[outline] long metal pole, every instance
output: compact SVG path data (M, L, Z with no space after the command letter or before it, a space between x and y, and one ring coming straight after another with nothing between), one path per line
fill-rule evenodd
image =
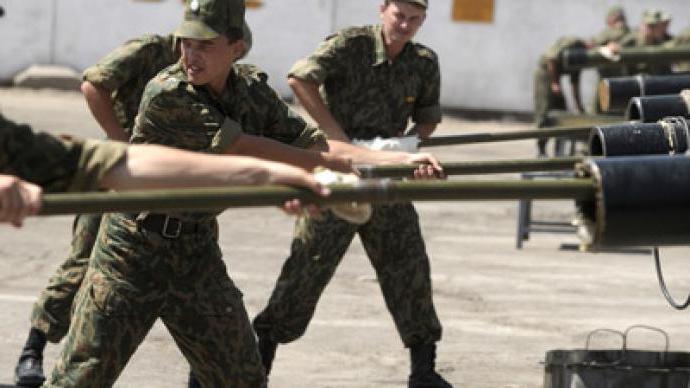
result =
M449 176L454 175L489 174L496 173L513 173L543 171L552 171L573 170L576 164L582 162L585 158L577 157L570 157L566 158L534 159L499 160L485 161L468 161L460 162L442 163L445 174ZM357 168L360 172L363 178L393 178L412 177L416 167L408 165L379 165L375 166L367 165L358 165Z
M511 131L492 133L482 133L442 136L432 137L421 141L419 147L429 147L449 145L469 144L531 139L547 138L552 137L573 137L585 139L589 136L592 126L585 126L581 127L553 128L534 129L536 130Z
M323 204L358 202L370 202L374 203L408 201L468 201L538 199L584 200L594 198L595 185L592 179L581 178L576 179L527 180L428 181L398 182L387 180L363 181L356 186L336 185L331 187L333 193L328 197L321 197L308 190L276 185L217 188L205 188L108 193L45 194L43 198L43 206L39 215L59 215L81 213L152 211L212 210L239 207L280 206L289 199L298 199L305 203Z

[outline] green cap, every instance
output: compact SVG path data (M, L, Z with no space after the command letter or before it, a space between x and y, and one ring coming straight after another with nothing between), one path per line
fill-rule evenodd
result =
M644 24L652 25L664 22L670 22L671 18L670 14L658 9L647 9L643 14L642 20Z
M625 17L625 15L624 10L622 6L613 6L608 10L607 15L607 20L608 18L617 17Z
M244 19L245 9L244 0L189 0L185 6L184 18L182 23L175 32L175 35L180 38L203 39L213 39L221 35L227 35L231 29L242 30L245 25Z
M416 5L426 9L428 8L428 0L394 0L392 1L397 1L404 2Z

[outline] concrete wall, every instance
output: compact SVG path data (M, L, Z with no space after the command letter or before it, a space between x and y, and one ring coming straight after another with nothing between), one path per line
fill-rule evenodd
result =
M675 32L690 25L690 0L514 0L495 0L494 23L459 23L451 20L452 0L432 0L427 21L416 40L435 48L440 57L443 77L442 102L445 107L526 111L531 109L532 71L542 51L560 35L590 36L601 29L605 12L612 4L624 3L631 23L636 26L643 10L648 7L660 7L675 16L670 29ZM0 22L0 79L7 79L32 63L49 63L67 65L81 71L126 39L147 32L165 33L173 30L180 18L181 8L178 0L149 1L119 0L0 0L8 13ZM283 77L293 62L313 50L320 40L331 32L341 27L377 22L379 0L264 0L264 7L247 11L247 18L254 32L254 48L246 60L260 65L270 74L273 85L284 95L291 95ZM589 73L584 78L589 84L584 93L589 97L594 74Z

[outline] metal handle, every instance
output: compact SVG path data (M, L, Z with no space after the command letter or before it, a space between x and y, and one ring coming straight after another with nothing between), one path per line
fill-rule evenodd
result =
M669 349L669 343L670 345L669 337L667 332L659 328L651 326L643 325L633 325L629 327L624 331L624 337L623 350L624 352L628 350L627 346L628 340L628 335L631 330L636 329L645 329L657 332L663 335L665 339L665 347L664 352L668 353Z
M607 332L619 335L621 338L621 349L625 349L625 334L622 332L617 330L605 328L601 328L590 331L586 339L585 350L589 350L589 346L590 344L591 338L595 333L602 332Z

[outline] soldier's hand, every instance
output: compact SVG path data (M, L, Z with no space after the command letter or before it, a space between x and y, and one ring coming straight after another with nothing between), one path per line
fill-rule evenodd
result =
M307 188L319 195L324 197L330 195L330 189L317 181L312 174L300 168L284 164L276 164L270 171L269 183L287 185ZM282 209L286 214L295 215L305 212L314 217L318 217L322 211L317 205L304 205L297 199L293 199L285 202Z
M417 179L434 179L438 178L443 179L445 178L445 174L439 161L432 154L426 153L411 153L407 162L407 164L417 164L419 165L414 172L414 177Z
M23 181L13 176L5 175L0 175L0 222L9 222L16 227L20 227L24 218L30 215L34 215L40 210L41 202L42 189L37 185Z
M324 163L324 167L334 171L345 173L353 173L359 176L359 173L353 165L352 160L349 158L333 155L328 153L324 153L323 156Z

